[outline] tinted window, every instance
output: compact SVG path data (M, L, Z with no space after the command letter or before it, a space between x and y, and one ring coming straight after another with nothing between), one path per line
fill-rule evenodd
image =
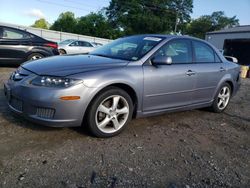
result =
M166 44L162 47L159 50L155 55L156 56L164 56L171 57L172 59L172 63L190 63L192 62L191 47L191 42L187 40L175 40L177 41L173 41Z
M215 55L213 49L207 45L201 42L193 41L194 52L195 58L195 62L207 63L211 62L215 62Z
M65 45L70 43L74 41L75 40L70 39L66 39L68 40L65 40L59 43L61 45Z
M80 46L85 47L92 47L92 45L90 43L82 41L79 41Z
M2 38L9 39L25 39L29 38L29 34L26 33L21 31L9 28L3 28Z

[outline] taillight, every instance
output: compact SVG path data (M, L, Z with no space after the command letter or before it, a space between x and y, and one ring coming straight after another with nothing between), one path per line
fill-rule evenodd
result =
M57 43L45 43L44 46L53 48L57 49L58 47Z

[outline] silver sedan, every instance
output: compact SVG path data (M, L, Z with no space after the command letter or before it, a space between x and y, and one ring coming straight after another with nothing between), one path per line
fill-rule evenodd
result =
M240 69L237 64L227 61L218 50L205 41L185 36L159 35L138 35L118 39L104 46L99 48L87 55L61 56L37 60L23 64L13 73L5 84L5 92L9 106L12 111L37 123L49 126L60 127L87 126L96 137L109 137L119 134L133 117L141 117L168 112L208 107L215 112L221 112L225 110L232 96L236 94L240 84Z
M58 49L60 54L86 54L94 50L98 47L96 44L86 41L70 39L62 41L58 45Z

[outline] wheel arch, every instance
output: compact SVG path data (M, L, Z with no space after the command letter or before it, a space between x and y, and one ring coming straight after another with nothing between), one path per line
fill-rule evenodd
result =
M28 54L27 52L26 59L27 61L28 59L30 56L30 55L38 53L39 54L44 55L42 56L47 57L49 55L46 51L37 49L32 49L31 52L30 50Z
M229 84L231 88L231 94L235 93L234 92L235 87L234 86L234 82L232 78L229 74L226 74L220 81L217 86L214 92L213 98L215 98L217 93L221 86L225 83Z
M112 87L115 87L123 90L128 93L129 97L130 96L133 103L134 108L133 111L133 116L131 117L135 118L137 114L138 102L138 96L135 89L133 87L126 83L114 83L106 85L105 86L97 90L91 99L90 99L85 112L84 114L84 118L88 112L91 105L94 100L100 93L105 91Z
M234 92L234 86L232 81L231 80L227 80L227 81L224 82L228 84L229 84L231 88L231 94L235 93Z
M67 54L67 50L66 52L65 48L58 48L58 52L59 51L61 50L65 52L65 54Z

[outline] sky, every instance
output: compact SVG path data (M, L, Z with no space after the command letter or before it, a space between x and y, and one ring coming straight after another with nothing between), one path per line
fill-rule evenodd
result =
M91 12L95 12L99 10L103 7L107 7L110 0L0 0L0 22L29 26L33 24L37 19L41 18L45 18L49 23L53 23L58 17L61 12L70 11L74 12L75 16L78 17L86 15ZM215 11L225 11L226 16L230 17L235 16L239 19L241 25L250 25L250 0L193 0L194 4L193 12L191 16L193 18L197 18L202 15L209 15Z

